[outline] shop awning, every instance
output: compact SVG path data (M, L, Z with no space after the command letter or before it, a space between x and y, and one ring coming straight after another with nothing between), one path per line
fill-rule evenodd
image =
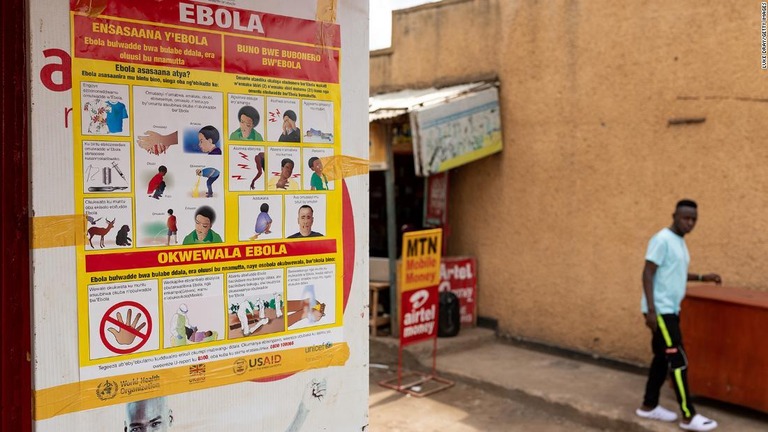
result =
M369 122L396 117L410 112L419 109L444 102L467 93L475 92L493 85L486 82L477 82L441 88L412 89L408 89L390 93L381 94L369 97Z

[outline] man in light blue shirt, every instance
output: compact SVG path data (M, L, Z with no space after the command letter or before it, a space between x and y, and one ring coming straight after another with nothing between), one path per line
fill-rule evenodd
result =
M717 428L717 422L695 412L691 404L687 381L687 358L683 348L679 322L680 305L685 295L686 281L703 281L721 284L721 277L716 274L694 274L688 272L690 257L683 237L692 231L697 221L697 204L690 200L682 200L677 203L671 226L663 229L653 236L649 243L642 277L643 285L642 311L645 316L645 324L652 332L652 348L654 355L651 365L642 406L635 413L641 417L671 422L677 420L677 414L659 405L660 390L669 373L674 382L674 389L683 417L679 425L683 430L708 431Z

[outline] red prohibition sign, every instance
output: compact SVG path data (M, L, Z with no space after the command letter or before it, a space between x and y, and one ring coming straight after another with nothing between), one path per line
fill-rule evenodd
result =
M107 310L101 320L100 329L100 333L101 341L107 349L118 354L127 354L135 352L145 345L148 340L152 330L152 319L147 309L142 305L133 301L124 301L116 304ZM111 316L112 313L119 308L127 306L137 308L146 320L146 328L144 333L132 327L128 317L125 322L121 322ZM119 332L127 332L140 339L139 343L132 347L124 349L116 347L107 339L106 335L107 331L106 326L109 323L117 327Z

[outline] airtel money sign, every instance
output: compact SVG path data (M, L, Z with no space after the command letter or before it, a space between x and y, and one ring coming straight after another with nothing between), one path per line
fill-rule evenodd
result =
M420 341L434 338L437 334L438 304L438 293L437 286L427 288L403 292L401 298L401 310L402 317L400 327L400 341L402 347Z

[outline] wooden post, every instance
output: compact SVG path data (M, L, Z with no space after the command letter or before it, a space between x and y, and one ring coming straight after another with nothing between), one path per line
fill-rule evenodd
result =
M0 165L2 192L0 196L3 218L0 237L3 245L1 253L0 318L3 330L0 335L3 356L0 365L2 416L0 420L0 430L31 432L32 410L30 350L30 305L31 291L30 284L29 199L28 138L29 116L29 66L30 58L27 47L28 37L28 5L26 0L6 0L0 3L0 26L2 30L2 48L0 54L0 69L2 73L0 128L3 132L3 150Z

